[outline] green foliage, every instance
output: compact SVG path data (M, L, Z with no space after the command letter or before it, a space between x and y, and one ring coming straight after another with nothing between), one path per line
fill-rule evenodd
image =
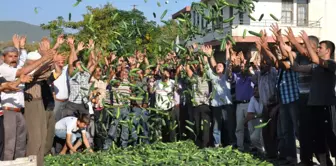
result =
M180 141L182 142L166 143L159 142L148 145L140 145L123 149L118 148L107 151L94 153L95 154L85 154L77 153L73 155L59 156L49 156L45 157L45 165L51 165L55 166L62 165L117 165L170 165L225 165L268 166L272 166L272 164L255 158L249 154L242 153L229 147L223 148L212 148L200 149L191 141Z
M72 34L76 37L76 41L82 41L86 42L90 39L93 39L98 47L106 51L116 51L118 56L132 56L135 50L142 50L147 49L148 57L151 61L157 56L164 56L172 50L171 44L175 39L178 33L178 25L174 20L167 21L164 26L158 26L154 21L148 21L142 12L138 10L127 11L116 9L109 3L100 8L99 7L95 8L88 6L88 13L83 15L83 20L77 22L71 21L66 21L63 17L59 17L55 20L51 21L47 24L42 24L41 28L50 30L50 35L54 42L58 35L65 33L65 28L73 29L76 33ZM163 17L167 11L163 12L161 17ZM60 50L68 50L68 48L64 48ZM166 49L158 49L160 47Z

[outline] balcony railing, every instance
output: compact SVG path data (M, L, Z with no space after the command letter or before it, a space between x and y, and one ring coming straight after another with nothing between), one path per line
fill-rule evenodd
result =
M322 27L321 26L320 21L311 21L293 20L289 22L281 22L281 20L278 22L279 26L284 26L301 27L318 28ZM235 20L231 23L234 25L243 25L256 26L260 27L260 26L264 27L268 27L272 24L277 22L276 21L271 19L272 20L263 20L259 22L259 21L241 20L240 21L236 20Z
M225 29L229 28L231 26L231 27L235 27L241 25L246 25L254 27L268 27L272 24L277 22L273 20L263 20L259 22L260 21L241 20L240 21L236 20L235 20L233 21L232 21L231 25L229 23L223 24L225 23L209 24L207 25L209 26L201 28L204 30L207 29L209 30L212 29L221 29L221 27ZM280 21L278 22L279 26L284 26L289 27L287 26L294 27L298 27L317 28L321 28L321 24L320 21L303 21L291 20L293 21L284 23Z

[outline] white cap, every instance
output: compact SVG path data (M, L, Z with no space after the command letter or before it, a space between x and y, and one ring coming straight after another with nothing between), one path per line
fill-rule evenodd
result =
M39 54L37 50L33 52L29 52L27 55L27 60L37 60L41 58L41 55Z

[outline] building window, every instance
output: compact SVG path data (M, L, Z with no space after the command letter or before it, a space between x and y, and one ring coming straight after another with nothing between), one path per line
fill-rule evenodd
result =
M239 23L240 25L244 25L244 12L239 12ZM243 0L239 0L239 4L242 4L243 2Z
M197 28L200 24L201 16L200 14L196 12L196 16L197 20L196 22L196 26Z
M200 14L200 18L201 30L204 28L204 20L202 16Z
M290 24L293 23L293 0L282 0L282 17L281 22L286 24Z
M194 11L192 11L192 25L195 26L196 26L196 12Z
M300 26L307 26L308 24L308 0L297 0L297 25Z

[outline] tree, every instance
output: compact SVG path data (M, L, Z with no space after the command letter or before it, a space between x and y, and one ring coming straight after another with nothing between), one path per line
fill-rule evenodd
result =
M153 35L158 34L158 28L155 22L146 20L146 18L142 12L138 10L126 11L116 9L109 3L100 8L94 8L90 6L87 7L89 13L83 14L83 20L77 22L69 21L65 21L62 17L58 17L57 19L46 24L41 24L42 28L50 30L50 34L51 38L56 39L58 35L64 33L64 28L70 28L78 32L72 35L76 36L77 41L82 41L86 42L90 39L94 39L96 45L104 50L117 51L121 55L126 56L132 54L135 49L144 49L145 46L151 43L151 39Z

